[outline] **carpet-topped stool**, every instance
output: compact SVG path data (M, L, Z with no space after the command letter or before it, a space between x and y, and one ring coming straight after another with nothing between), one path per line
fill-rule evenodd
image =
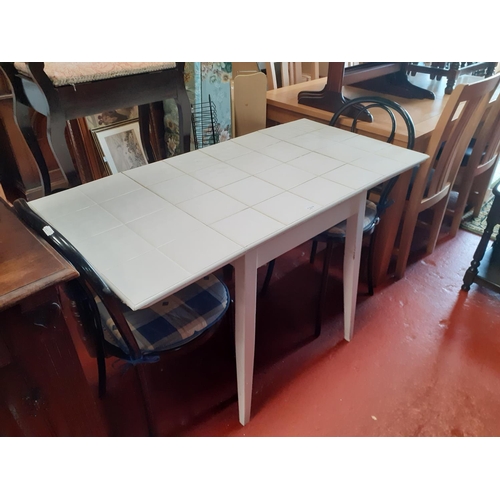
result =
M190 150L191 107L184 84L184 63L164 62L139 62L81 63L65 62L55 63L32 62L28 63L0 63L11 84L14 97L14 114L21 131L38 165L45 196L52 192L48 168L32 127L30 116L30 108L47 117L47 139L57 162L70 187L80 184L82 180L75 168L65 137L66 121L116 109L138 106L141 138L149 162L161 159L155 157L151 143L150 130L150 105L162 106L163 100L173 98L176 102L179 114L179 127L182 153ZM157 132L163 141L164 129Z

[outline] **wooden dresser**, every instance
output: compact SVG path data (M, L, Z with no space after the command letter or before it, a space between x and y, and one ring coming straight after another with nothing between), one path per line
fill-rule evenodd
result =
M61 304L60 289L61 284L78 276L77 271L44 242L32 234L15 215L4 201L0 199L0 436L106 436L106 430L95 395L86 379L64 316Z

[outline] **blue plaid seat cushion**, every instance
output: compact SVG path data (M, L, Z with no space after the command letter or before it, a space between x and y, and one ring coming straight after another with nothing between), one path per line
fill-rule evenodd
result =
M148 354L177 348L197 337L221 319L229 307L230 295L226 285L214 275L205 277L146 309L132 311L123 303L123 314L143 354ZM103 303L96 296L96 301L100 314L103 327L105 340L119 348L128 355L128 349L119 332Z
M377 208L375 204L371 201L367 200L366 204L365 213L363 224L363 231L367 230L373 223L377 215ZM327 235L332 236L345 237L346 229L346 221L343 221L328 230L327 231Z

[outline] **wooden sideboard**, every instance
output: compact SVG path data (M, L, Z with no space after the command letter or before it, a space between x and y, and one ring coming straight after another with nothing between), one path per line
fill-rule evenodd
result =
M44 242L31 233L15 215L4 201L0 199L0 436L103 436L108 434L95 393L87 381L64 316L61 295L61 284L78 276L77 271Z

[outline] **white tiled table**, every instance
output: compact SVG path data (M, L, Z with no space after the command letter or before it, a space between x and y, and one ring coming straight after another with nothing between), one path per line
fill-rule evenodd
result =
M352 339L362 236L362 224L367 189L422 162L427 156L305 119L301 119L89 183L31 202L30 206L69 239L98 271L117 295L133 310L147 307L228 263L233 263L235 270L236 331L235 335L240 423L246 424L250 418L254 355L257 268L347 218L347 228L344 263L344 292L345 340Z

